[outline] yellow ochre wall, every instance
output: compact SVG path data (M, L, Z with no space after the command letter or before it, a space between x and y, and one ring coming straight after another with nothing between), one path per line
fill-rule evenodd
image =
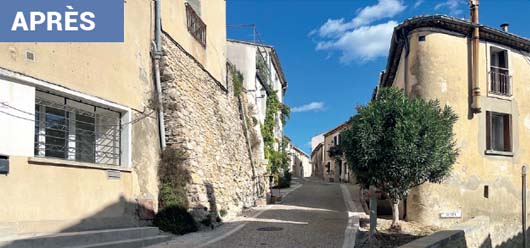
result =
M218 81L226 85L226 0L201 0L201 9L200 17L207 27L206 44L205 48L189 33L187 29L185 0L162 0L162 30L167 33L181 46L204 66L207 71Z
M132 125L132 163L130 171L122 171L120 179L108 179L105 168L86 168L72 167L71 163L55 165L48 163L39 164L29 163L27 157L10 157L11 172L6 176L0 175L0 197L2 204L0 211L0 226L4 225L16 227L18 233L37 232L53 232L61 230L104 228L134 224L136 200L143 199L153 200L156 211L158 190L156 172L159 156L158 128L155 114ZM132 109L132 120L141 117L138 111L142 111L152 97L153 87L150 52L153 35L153 5L151 1L132 0L125 2L125 43L0 43L0 68L23 74L86 94L123 105ZM25 59L26 50L35 53L35 61L31 62Z
M519 51L489 42L480 41L479 85L482 93L481 100L482 112L474 115L470 111L470 40L466 37L456 34L438 32L432 29L428 30L416 29L409 34L410 52L408 64L409 90L412 95L428 99L438 99L441 103L451 106L459 118L454 127L456 143L460 153L451 175L441 184L425 184L412 190L408 198L407 207L407 219L447 227L483 214L489 217L493 232L491 237L493 245L506 244L520 232L521 220L521 164L530 162L530 86L530 59L523 56ZM512 114L512 129L513 157L485 155L486 145L486 110ZM513 78L513 98L509 100L488 96L487 88L489 65L489 45L508 49L509 70ZM397 87L403 87L404 57L402 57L394 83ZM462 218L450 219L441 219L440 214L444 212L452 212L462 210ZM484 186L489 186L489 197L484 197ZM426 35L426 41L418 41L418 35Z

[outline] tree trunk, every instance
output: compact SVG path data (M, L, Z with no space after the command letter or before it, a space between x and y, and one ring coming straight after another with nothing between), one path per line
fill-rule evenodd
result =
M392 210L392 217L393 215L392 221L391 228L395 228L399 227L399 200L391 200Z

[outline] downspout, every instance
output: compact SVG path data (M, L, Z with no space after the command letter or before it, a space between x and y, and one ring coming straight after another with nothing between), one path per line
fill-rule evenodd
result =
M405 50L404 69L404 90L405 96L408 96L409 89L408 84L408 60L410 50L408 36L407 31L406 33L405 28L402 28L402 36L404 40Z
M472 71L471 75L472 91L472 103L471 108L473 112L477 113L481 112L480 100L481 92L479 84L479 43L480 41L478 12L479 0L469 0L470 14L472 24L473 22L472 43Z
M155 85L156 95L158 106L158 121L160 141L160 146L163 151L166 146L165 133L164 114L162 98L162 91L160 73L160 61L163 54L162 50L161 33L161 0L155 0L155 40L153 46L154 55L153 57L154 63L155 81Z

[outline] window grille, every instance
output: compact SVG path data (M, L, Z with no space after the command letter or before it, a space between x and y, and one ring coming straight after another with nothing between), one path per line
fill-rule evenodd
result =
M188 30L195 39L204 47L206 47L206 24L202 21L200 17L197 13L189 3L186 3L186 8L187 26Z
M84 162L101 164L120 165L120 113L71 99L41 92L37 92L35 107L35 143L34 150L35 156L42 157L49 157Z

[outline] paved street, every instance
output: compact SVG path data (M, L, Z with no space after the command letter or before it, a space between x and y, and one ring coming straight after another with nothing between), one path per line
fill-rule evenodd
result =
M339 184L324 183L313 181L306 181L303 186L287 196L281 204L275 205L255 219L249 219L247 224L242 229L220 241L206 247L317 247L342 247L344 239L344 231L348 221L346 209Z

